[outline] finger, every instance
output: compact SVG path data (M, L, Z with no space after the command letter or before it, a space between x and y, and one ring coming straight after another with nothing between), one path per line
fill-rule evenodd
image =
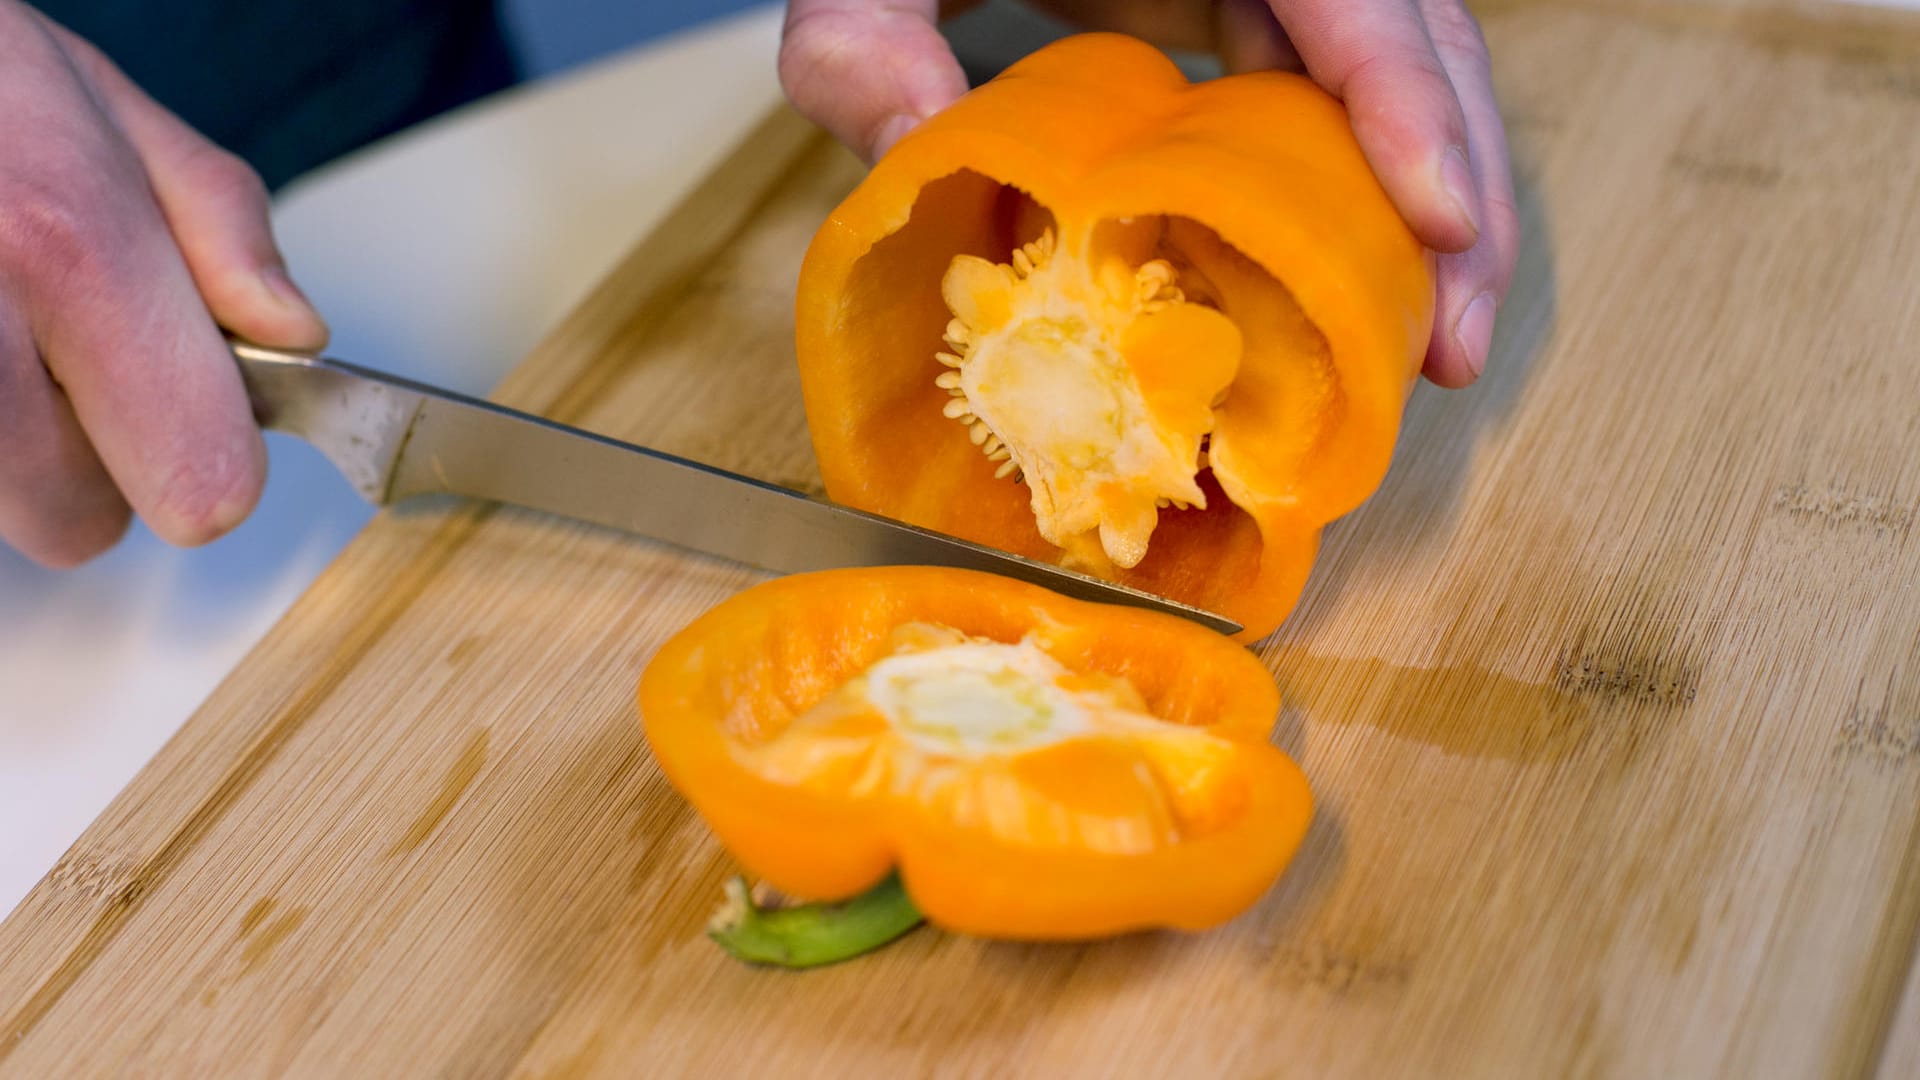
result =
M1270 0L1271 7L1314 79L1346 104L1357 138L1376 175L1418 238L1429 247L1442 252L1464 251L1476 242L1481 213L1470 167L1465 119L1452 84L1412 0Z
M1426 375L1442 386L1464 386L1480 376L1488 358L1495 314L1508 292L1519 254L1520 232L1507 144L1491 81L1491 68L1485 43L1472 17L1454 0L1437 0L1427 4L1430 33L1459 93L1465 116L1477 190L1484 214L1479 241L1466 253L1444 256L1440 260L1434 337L1426 359Z
M0 302L0 405L4 405L6 422L0 425L0 539L36 562L55 568L74 567L111 547L126 530L131 513L87 439L64 396L47 375L23 321L8 305Z
M936 26L938 0L790 0L778 64L782 84L796 108L870 161L876 159L916 124L961 96L967 89L965 75Z
M256 173L237 156L225 152L153 101L92 45L52 23L50 29L97 92L100 103L132 145L145 170L154 197L202 298L218 324L249 340L281 348L317 350L325 345L329 332L320 315L292 281L271 231L267 191Z
M87 91L77 69L42 28L24 24L17 10L0 9L0 62L34 77L0 81L0 113L11 137L35 148L32 156L0 158L0 286L12 296L49 377L63 392L80 427L123 496L163 539L180 544L204 543L237 524L256 503L265 475L265 452L236 365L199 294L148 187L140 161Z
M31 306L44 367L62 388L89 441L128 502L162 539L180 545L199 545L225 534L253 510L265 480L265 449L230 350L209 316L157 210L151 205L104 211L100 205L119 193L86 192L84 210L61 212L62 219L85 213L95 222L37 238L28 250L52 254L64 271L30 290Z
M1220 56L1224 71L1229 74L1266 70L1304 71L1299 54L1277 21L1265 0L1219 0L1214 9L1215 23L1215 52Z

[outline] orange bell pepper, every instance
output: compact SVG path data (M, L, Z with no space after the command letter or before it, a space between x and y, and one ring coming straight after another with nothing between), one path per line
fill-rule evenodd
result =
M797 352L812 440L829 495L838 501L1216 610L1244 623L1246 641L1270 632L1298 600L1324 523L1356 507L1381 481L1429 335L1434 291L1431 258L1403 223L1365 161L1340 104L1303 77L1267 71L1191 85L1157 49L1121 35L1084 35L1042 49L924 123L889 152L821 227L806 256L797 293Z
M999 576L950 569L902 567L818 572L772 580L721 603L666 643L646 669L637 691L645 735L662 770L745 868L788 895L830 901L856 896L898 874L912 903L936 926L968 934L1015 939L1084 939L1147 927L1204 929L1244 911L1273 883L1295 851L1311 816L1311 795L1297 766L1267 741L1280 696L1258 659L1223 637L1170 615L1079 601Z

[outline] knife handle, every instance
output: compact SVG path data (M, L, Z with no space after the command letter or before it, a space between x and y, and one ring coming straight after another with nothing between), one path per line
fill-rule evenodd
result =
M392 474L423 397L396 380L383 379L310 353L269 348L228 339L261 428L301 437L328 458L364 499L378 506L388 503Z

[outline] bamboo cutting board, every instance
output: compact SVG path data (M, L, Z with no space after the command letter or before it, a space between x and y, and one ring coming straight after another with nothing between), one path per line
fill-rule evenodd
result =
M0 1075L617 1076L754 1071L774 1075L1920 1075L1920 325L1920 21L1742 5L1540 2L1483 6L1515 145L1528 244L1485 380L1467 393L1417 392L1395 469L1374 501L1332 530L1302 609L1261 651L1288 694L1274 737L1314 779L1321 808L1298 862L1259 907L1220 931L1058 947L983 943L922 930L874 957L811 974L753 971L724 958L700 933L730 865L648 758L630 704L637 673L667 634L755 577L734 567L525 513L452 504L380 516L0 929ZM815 487L790 350L792 278L811 230L859 175L851 160L792 118L777 116L500 388L500 400L801 488Z

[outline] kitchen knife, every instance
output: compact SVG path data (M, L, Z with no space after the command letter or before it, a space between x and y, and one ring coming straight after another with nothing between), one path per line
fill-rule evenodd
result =
M782 573L851 566L938 565L992 572L1040 585L1072 597L1170 612L1231 635L1242 627L1205 610L830 502L690 460L565 426L522 412L332 359L234 342L233 347L262 427L303 438L328 458L363 497L380 506L418 496L445 493L517 505L641 535L691 550Z

